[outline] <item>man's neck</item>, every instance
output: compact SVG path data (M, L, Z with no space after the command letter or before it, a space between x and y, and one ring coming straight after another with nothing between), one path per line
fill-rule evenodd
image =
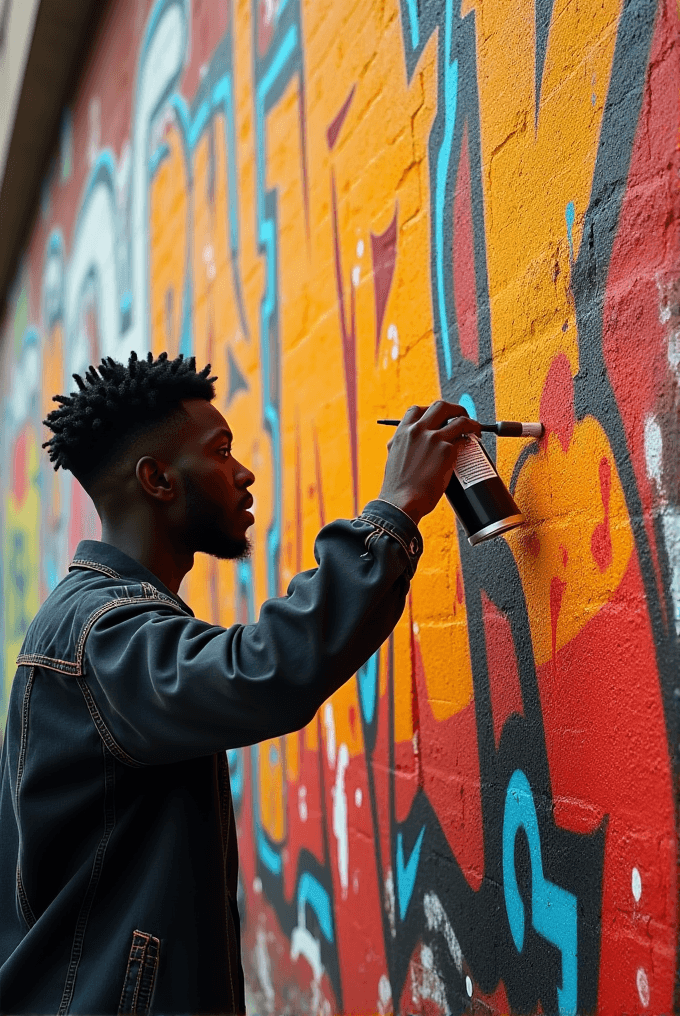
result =
M168 535L157 530L151 531L149 527L115 524L103 518L101 540L128 555L150 571L172 592L177 594L182 580L194 565L194 553L178 551L174 548Z

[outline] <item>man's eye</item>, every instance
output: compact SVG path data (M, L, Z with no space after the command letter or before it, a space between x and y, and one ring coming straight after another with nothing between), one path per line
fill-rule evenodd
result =
M228 458L231 453L231 449L229 446L225 446L219 449L220 454L221 453L225 453L223 457Z

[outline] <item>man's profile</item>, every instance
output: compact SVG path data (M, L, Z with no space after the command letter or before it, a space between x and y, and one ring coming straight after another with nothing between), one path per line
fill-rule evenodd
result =
M320 531L315 544L316 567L294 577L285 596L264 602L257 623L226 628L198 619L177 593L198 552L232 560L247 554L254 474L234 457L230 426L215 406L210 365L197 373L194 359L131 355L126 366L108 358L89 370L45 421L54 436L46 443L54 467L70 470L92 498L102 523L102 539L81 541L67 574L44 602L26 634L11 692L0 766L0 1014L244 1014L245 1007L236 898L238 859L226 750L295 731L310 721L323 701L348 680L388 637L401 615L423 545L416 524L437 505L451 475L457 438L480 430L459 406L441 402L409 409L392 440L380 495L354 520L335 520Z

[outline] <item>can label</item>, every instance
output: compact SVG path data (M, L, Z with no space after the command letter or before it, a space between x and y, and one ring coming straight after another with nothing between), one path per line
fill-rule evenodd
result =
M461 485L464 489L483 481L497 476L495 469L483 450L478 439L472 435L468 435L460 440L458 454L454 468L454 472Z

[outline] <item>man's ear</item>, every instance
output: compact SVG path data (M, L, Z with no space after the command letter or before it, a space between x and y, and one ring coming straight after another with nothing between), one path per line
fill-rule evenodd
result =
M168 465L150 456L143 456L137 463L135 472L138 480L145 493L157 500L163 502L168 502L173 500L175 496L175 484L173 479L168 475Z

